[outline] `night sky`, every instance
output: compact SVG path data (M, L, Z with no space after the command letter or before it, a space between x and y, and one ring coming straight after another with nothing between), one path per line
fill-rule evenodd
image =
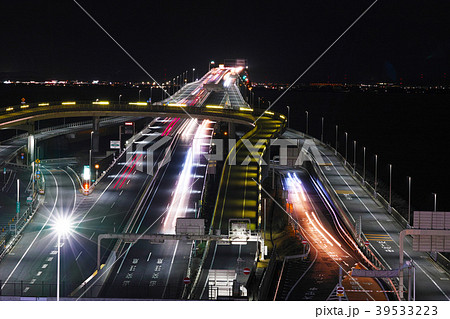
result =
M146 69L159 81L169 80L187 70L197 69L199 77L207 71L209 60L222 61L227 58L247 58L252 81L292 82L373 2L365 0L341 1L320 0L316 1L154 1L128 1L79 0L80 4ZM449 1L380 0L375 5L300 82L317 81L342 81L357 82L383 81L413 83L447 83L450 66ZM0 5L0 80L13 79L42 80L59 79L148 81L148 77L121 50L72 0L34 1L2 1Z

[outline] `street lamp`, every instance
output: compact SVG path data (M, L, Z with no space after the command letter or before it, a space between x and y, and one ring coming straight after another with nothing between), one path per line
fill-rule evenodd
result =
M336 136L335 151L335 155L337 155L338 145L338 125L336 125Z
M211 70L211 66L215 64L215 62L214 61L210 61L209 66L209 72Z
M389 164L389 208L389 212L393 211L392 210L392 164Z
M141 99L141 91L143 90L139 90L139 103Z
M119 105L121 103L121 99L122 95L120 94L118 99L119 101Z
M376 199L377 195L377 154L375 154L375 171L374 188L374 196Z
M61 249L60 251L61 245L61 237L69 235L72 231L73 225L71 221L68 217L66 217L60 216L56 221L53 227L57 234L57 253L58 257L57 262L57 285L56 300L59 301L60 299L60 269Z
M356 168L356 143L357 143L355 139L354 142L354 147L353 154L354 152L353 156L354 154L353 169L353 174L355 174Z
M366 175L366 147L363 147L363 184L365 183Z
M195 76L195 68L193 68L192 71L193 71L192 78L192 82L194 82Z
M308 134L308 129L309 115L308 111L305 111L306 115L306 134Z
M412 177L408 176L408 225L411 225L411 207L411 178Z
M89 175L92 176L91 164L92 162L92 143L93 135L94 131L91 131L90 139L91 145L90 143L89 160ZM89 188L91 184L91 177L89 180Z
M322 117L321 120L321 141L323 144L324 129L324 117Z
M434 212L438 211L437 210L437 195L436 193L432 193L434 197Z
M287 127L289 128L290 114L290 107L288 106L286 106L288 112Z

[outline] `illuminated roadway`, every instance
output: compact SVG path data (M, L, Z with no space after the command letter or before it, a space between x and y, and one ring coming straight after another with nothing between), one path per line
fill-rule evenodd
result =
M351 221L362 219L362 229L363 235L370 243L369 247L387 269L398 269L399 249L398 239L400 231L404 229L400 225L373 197L369 192L362 188L360 183L345 169L341 161L332 150L315 140L315 144L319 151L326 165L319 166L326 178L326 183L331 185L335 201L340 210L350 216ZM405 260L413 259L416 266L416 300L450 300L450 276L439 265L434 262L426 252L417 252L412 250L412 239L408 237L405 241ZM304 143L304 134L291 130L287 130L282 137L291 138L299 138Z

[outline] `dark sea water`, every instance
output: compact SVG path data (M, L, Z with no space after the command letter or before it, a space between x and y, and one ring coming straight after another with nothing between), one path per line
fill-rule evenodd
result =
M362 171L363 159L363 146L366 146L366 169L374 173L374 154L378 154L378 175L388 189L389 185L389 164L393 165L392 189L403 199L408 200L408 176L412 176L412 208L418 210L432 210L434 204L433 193L437 193L437 210L450 210L449 168L450 126L450 93L410 93L340 92L305 92L293 91L288 93L273 106L274 110L287 114L286 104L290 106L290 127L304 132L306 128L306 110L309 114L309 134L320 139L321 129L321 117L325 117L324 134L324 141L335 147L335 126L338 125L339 137L339 152L345 154L345 141L344 132L348 132L348 160L353 163L353 140L357 141L357 165ZM281 91L268 90L260 91L256 90L255 95L255 102L258 96L264 96L266 100L273 101L280 95Z
M450 93L394 93L354 92L292 91L286 94L272 109L287 114L286 104L290 106L290 126L295 129L305 131L306 122L305 111L309 111L309 134L320 139L321 125L321 117L325 117L324 141L335 145L335 125L339 125L339 152L345 154L344 132L348 132L348 157L353 163L353 140L357 140L357 163L362 169L362 146L366 147L366 166L368 171L374 172L374 154L378 154L378 177L387 184L389 180L388 164L393 164L393 191L406 200L408 195L407 175L412 177L412 200L413 210L433 210L433 192L437 193L437 209L450 211L449 164L450 131L448 123L450 119ZM117 101L120 94L122 101L137 101L141 89L141 100L147 100L151 93L150 88L146 87L137 88L118 86L61 87L25 86L6 85L0 84L0 106L17 105L24 96L28 103L67 100L90 100L101 99ZM273 102L282 92L273 90L255 89L255 102L259 96ZM161 90L153 89L153 101L161 100ZM8 132L0 132L4 137Z

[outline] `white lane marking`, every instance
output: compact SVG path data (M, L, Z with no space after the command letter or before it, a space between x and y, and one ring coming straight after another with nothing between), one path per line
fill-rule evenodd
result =
M176 253L177 248L178 248L179 241L178 239L173 253L173 254L171 262L168 273L167 278L162 295L160 296L163 297L164 297L166 289L168 285L168 283L170 276L174 260ZM154 276L153 278L155 278Z
M163 262L163 258L158 258L157 260L157 264L162 264Z
M30 288L31 287L26 287L23 292L26 293Z
M147 263L149 261L152 254L152 252L150 252L147 259Z
M83 251L80 251L80 252L76 258L75 261L77 261L81 255Z
M58 251L54 250L50 252L50 255L55 255L58 253L56 252Z
M54 257L49 257L45 260L48 262L52 261Z
M96 232L93 232L89 239L90 240L91 240L95 233Z
M42 273L42 271L38 271L40 272L37 272L36 276L40 276Z
M133 264L137 264L139 260L139 258L133 258L132 263Z
M52 209L46 221L37 234L33 240L30 245L22 256L19 261L6 279L1 287L1 289L3 289L9 280L29 251L40 234L46 226L52 216L54 210L58 201L58 192L59 194L58 188L58 184L56 179L54 176L48 169L44 168L46 170L51 174L55 182L56 188L56 198Z
M112 209L115 204L115 201L111 206Z
M36 280L34 277L30 282L30 284L34 284L36 281Z
M48 264L43 264L41 268L45 269L46 268L48 267Z
M121 190L121 193L120 191L119 196L123 193L123 190Z
M103 222L106 217L106 214L101 221L102 224Z
M129 184L130 180L128 180L127 182L127 186Z

